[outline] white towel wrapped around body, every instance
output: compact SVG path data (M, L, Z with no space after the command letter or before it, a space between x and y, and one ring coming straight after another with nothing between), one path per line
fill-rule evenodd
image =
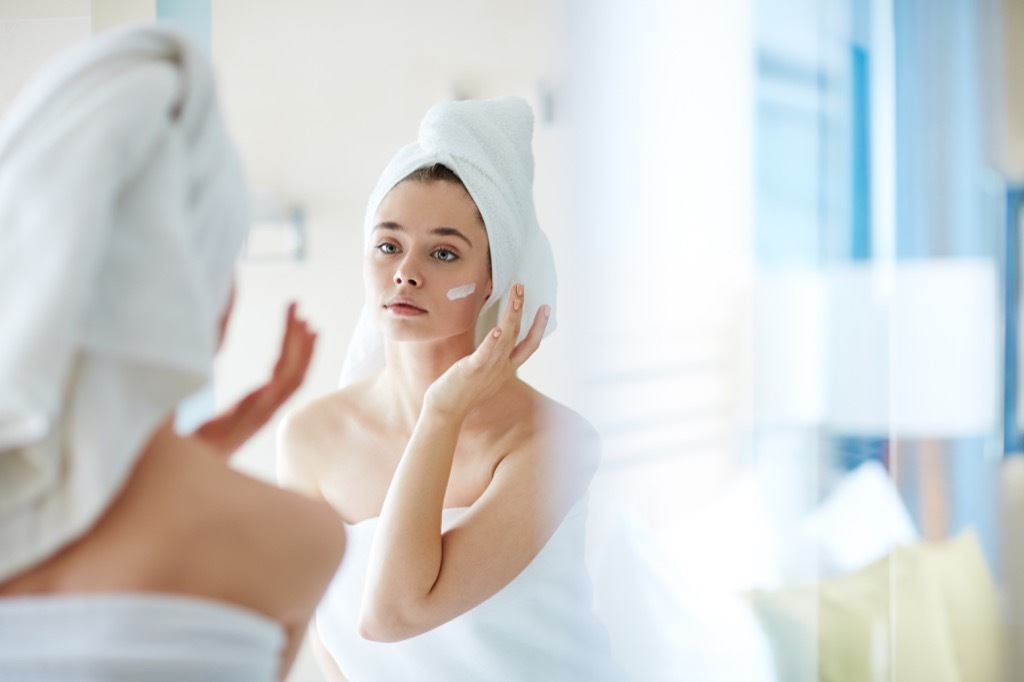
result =
M216 345L217 322L229 295L234 263L248 225L244 178L218 109L212 73L205 56L176 30L144 25L111 32L62 54L29 83L0 122L0 581L39 562L90 528L123 484L146 438L180 401L207 381Z
M533 194L534 165L532 143L534 117L529 104L522 98L507 96L493 99L445 102L432 107L421 122L417 140L401 149L386 167L370 196L364 222L364 235L368 247L376 212L381 202L394 187L414 171L437 164L445 165L460 178L479 210L487 232L491 259L493 292L480 316L477 329L477 342L481 340L493 322L504 314L511 285L521 282L526 287L521 338L526 335L537 311L544 304L551 306L551 315L544 334L550 334L556 327L555 303L557 283L551 247L537 220ZM364 307L348 349L340 382L343 386L365 378L384 366L383 339ZM497 302L497 318L490 315Z
M470 610L426 632L397 642L374 642L359 635L358 621L364 595L370 554L379 521L376 516L347 527L346 556L316 610L315 625L321 641L350 682L405 680L436 682L483 680L494 682L551 681L622 682L625 678L610 656L607 632L591 611L592 590L584 559L588 499L584 496L573 505L550 538L527 566L502 589ZM442 529L451 528L468 507L443 509Z

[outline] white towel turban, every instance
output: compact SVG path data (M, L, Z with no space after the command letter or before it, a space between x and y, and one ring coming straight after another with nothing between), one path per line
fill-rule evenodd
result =
M0 580L32 566L90 528L120 489L146 439L177 403L208 380L215 351L218 319L229 296L234 263L248 225L244 179L218 110L212 73L205 56L175 30L141 25L112 32L63 53L31 82L7 111L0 132Z
M534 205L532 140L534 117L529 104L521 98L508 96L494 99L446 102L432 107L421 122L417 140L401 149L385 169L369 199L364 224L364 236L368 246L375 213L389 191L415 170L437 164L445 165L460 178L479 209L488 235L491 257L493 292L481 314L477 329L477 341L504 314L510 289L514 283L521 282L525 285L524 316L520 339L526 335L537 311L544 304L551 306L551 317L544 334L555 330L556 275L549 241L539 226ZM340 381L343 386L367 377L384 366L383 339L364 307L348 349ZM497 317L490 315L497 302Z

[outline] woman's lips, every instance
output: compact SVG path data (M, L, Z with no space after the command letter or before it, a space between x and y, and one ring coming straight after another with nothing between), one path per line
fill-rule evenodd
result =
M410 301L404 300L393 300L384 306L392 314L400 316L412 316L424 314L426 311Z

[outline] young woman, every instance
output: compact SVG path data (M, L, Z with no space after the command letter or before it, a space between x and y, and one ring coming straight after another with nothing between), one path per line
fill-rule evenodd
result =
M347 556L318 609L313 641L325 671L335 680L593 680L620 679L609 657L605 632L590 611L589 583L583 562L586 491L599 460L598 440L586 420L517 379L516 371L538 347L553 315L554 277L550 248L536 221L532 196L532 112L524 100L511 98L447 103L431 109L421 125L418 141L401 150L384 172L367 208L365 268L366 305L346 362L342 388L288 416L279 435L282 481L330 503L348 524Z
M310 618L342 555L345 529L329 506L236 473L226 460L296 390L307 369L315 338L290 308L281 357L270 382L189 437L175 433L174 407L206 381L230 311L233 266L248 224L243 178L216 105L212 74L203 54L172 30L141 26L110 33L67 53L47 67L6 113L0 132L0 479L0 680L94 682L197 680L264 682L285 677Z

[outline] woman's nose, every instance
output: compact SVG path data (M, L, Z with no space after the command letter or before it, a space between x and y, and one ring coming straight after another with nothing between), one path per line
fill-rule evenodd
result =
M409 259L405 259L399 266L394 275L394 281L396 285L400 285L404 284L415 287L420 285L422 278L411 266Z

